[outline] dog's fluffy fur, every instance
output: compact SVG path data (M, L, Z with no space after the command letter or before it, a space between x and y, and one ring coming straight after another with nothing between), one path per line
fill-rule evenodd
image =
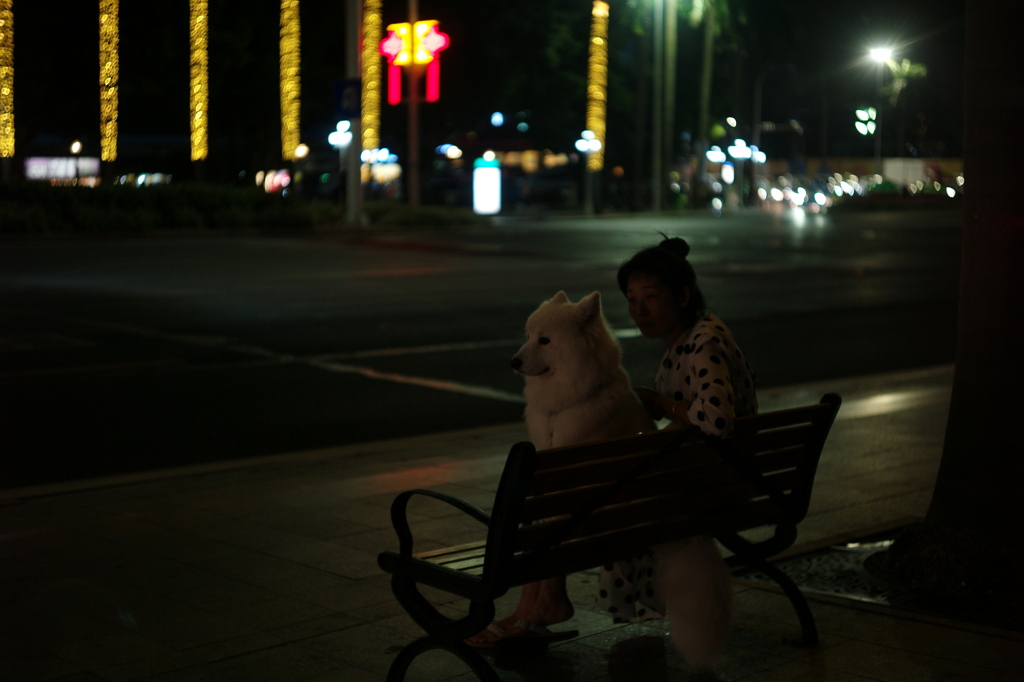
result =
M576 303L571 303L564 292L541 305L528 319L526 325L526 342L512 359L512 367L525 377L526 406L524 415L530 439L539 450L622 436L656 429L654 423L631 388L628 376L620 364L621 355L619 346L602 315L599 292L595 292Z
M657 428L634 392L621 362L621 349L602 315L600 297L596 291L573 304L562 290L530 315L526 324L526 342L511 360L512 368L525 377L525 421L531 442L540 450L635 434ZM710 669L724 650L729 628L731 600L730 575L712 538L700 536L657 546L657 584L665 601L675 645L692 665Z

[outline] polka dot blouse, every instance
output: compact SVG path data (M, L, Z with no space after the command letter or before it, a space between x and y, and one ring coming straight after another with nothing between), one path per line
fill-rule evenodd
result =
M707 434L721 436L731 433L735 417L756 414L755 377L728 327L715 315L708 314L700 319L677 339L665 353L656 376L655 384L659 393L673 399L687 402L689 420Z

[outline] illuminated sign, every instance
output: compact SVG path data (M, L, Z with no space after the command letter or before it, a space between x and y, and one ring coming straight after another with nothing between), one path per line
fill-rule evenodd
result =
M95 176L100 175L100 159L96 157L29 157L25 159L25 177L29 180L68 180L80 177Z
M401 67L412 64L425 65L426 80L425 89L425 98L427 102L434 102L439 99L440 81L439 52L447 48L450 43L449 35L437 31L437 20L424 20L411 25L407 22L387 25L388 35L379 43L379 52L388 59L388 103L394 105L401 102Z
M482 158L478 158L474 161L472 177L472 192L473 210L476 214L485 215L493 215L499 213L501 209L501 173L500 164L493 151L486 151Z

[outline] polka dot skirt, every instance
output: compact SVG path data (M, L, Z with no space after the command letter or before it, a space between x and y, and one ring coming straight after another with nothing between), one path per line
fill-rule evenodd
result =
M655 559L652 553L635 559L606 565L599 572L597 605L612 615L615 622L627 622L634 623L663 618L664 604L654 585L654 567Z

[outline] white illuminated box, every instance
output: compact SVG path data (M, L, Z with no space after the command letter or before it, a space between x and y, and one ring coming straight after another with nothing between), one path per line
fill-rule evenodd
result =
M475 213L483 215L493 215L499 213L501 209L501 176L500 163L493 152L489 151L474 161L473 178L473 209Z

